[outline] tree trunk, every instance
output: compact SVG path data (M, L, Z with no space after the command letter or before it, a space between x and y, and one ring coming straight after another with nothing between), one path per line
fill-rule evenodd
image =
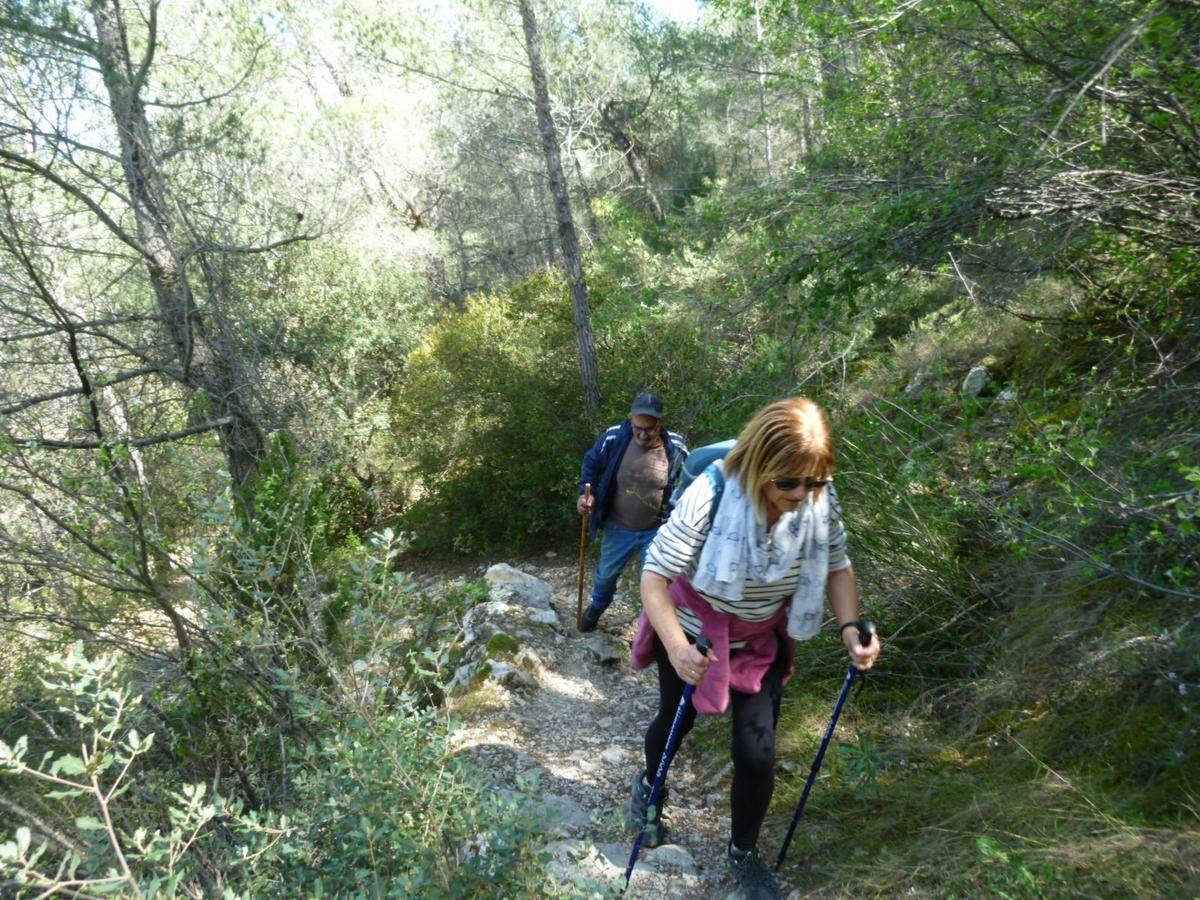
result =
M805 156L817 150L814 111L814 103L812 95L806 91L803 100L802 131L802 148L801 153Z
M616 101L608 101L601 111L602 121L612 137L617 148L622 154L635 182L645 193L649 202L656 222L661 225L666 219L659 200L645 173L637 147L625 126L626 116L620 113Z
M765 62L763 47L764 32L760 12L760 0L754 0L754 21L756 34L758 79L760 117L763 123L764 133L764 159L768 181L773 177L773 154L771 122L766 99L766 81Z
M221 416L230 418L219 432L233 482L245 498L254 483L263 449L263 435L244 398L248 383L239 360L226 341L207 339L182 262L183 255L168 209L167 192L153 149L144 104L140 96L144 71L132 60L119 0L105 0L94 5L92 11L97 33L96 54L109 98L122 152L122 167L152 289L175 351L184 384L209 396Z
M586 416L593 427L597 426L600 403L599 372L580 251L561 162L560 147L552 118L546 73L541 54L538 28L530 0L518 0L534 92L535 107L551 191L554 198L560 245L570 284L575 326L581 364Z

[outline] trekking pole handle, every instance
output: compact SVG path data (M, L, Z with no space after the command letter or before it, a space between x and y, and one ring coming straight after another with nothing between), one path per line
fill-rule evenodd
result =
M708 651L712 648L712 642L707 636L699 636L696 642L696 648L703 654L707 655Z
M868 647L872 644L877 632L877 628L874 622L869 619L864 619L858 625L858 633L860 641L863 647Z

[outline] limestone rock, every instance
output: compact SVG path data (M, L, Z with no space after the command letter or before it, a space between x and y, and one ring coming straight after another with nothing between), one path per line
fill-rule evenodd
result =
M482 680L491 681L508 688L534 688L539 685L533 675L523 669L504 661L498 660L488 660L481 664L475 676L472 681Z
M464 636L463 641L468 645L491 639L497 632L502 631L510 634L523 624L556 626L558 621L553 608L532 607L502 600L494 600L474 606L464 616L462 622Z
M626 751L622 748L617 746L610 746L604 750L599 754L601 761L609 765L616 765L622 762L626 755Z
M975 366L968 373L961 384L960 393L965 396L979 396L990 381L990 374L986 366Z
M585 890L621 886L631 846L624 844L607 844L593 845L585 841L561 840L542 848L551 855L550 874L558 880ZM697 896L699 887L696 864L687 850L674 845L665 845L651 850L643 850L632 873L628 897L685 898Z
M929 373L923 372L917 372L912 377L909 382L903 390L903 396L908 399L917 399L923 394L930 378Z
M602 665L615 665L628 656L628 648L624 642L602 632L593 632L580 639L580 645L586 654Z
M590 814L580 803L566 796L554 794L546 794L539 797L532 797L507 789L501 789L500 795L527 812L551 834L558 837L566 837L574 831L585 830L591 827L592 823Z
M586 890L593 890L616 886L623 873L589 841L579 840L558 840L542 848L551 858L546 870L550 876L558 881Z
M656 870L694 876L698 874L698 869L695 861L691 854L681 846L673 844L666 844L645 852L641 857L648 868Z
M551 586L546 582L503 563L492 565L487 571L485 577L489 585L492 599L528 605L535 608L550 609Z

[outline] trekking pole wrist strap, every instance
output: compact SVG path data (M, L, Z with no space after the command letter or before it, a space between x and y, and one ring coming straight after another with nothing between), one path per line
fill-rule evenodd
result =
M857 620L851 621L845 623L840 626L840 632L844 634L845 629L853 626L857 628L861 628L862 622Z

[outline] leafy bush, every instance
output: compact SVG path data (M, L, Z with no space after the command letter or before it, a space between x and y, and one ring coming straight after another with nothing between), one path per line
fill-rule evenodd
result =
M484 781L452 756L438 711L389 713L372 720L352 718L307 748L294 787L298 818L293 820L294 830L280 853L278 875L284 893L427 897L540 896L544 877L532 821L512 801L494 794Z
M199 784L173 783L145 765L156 738L133 725L143 698L132 693L128 676L113 656L88 659L78 644L71 653L50 660L46 682L71 726L59 732L61 749L48 751L34 763L27 737L0 744L0 772L42 786L36 830L21 824L0 847L0 873L18 897L65 891L132 897L194 895L202 893L466 897L498 892L506 896L544 896L543 861L535 847L538 833L517 799L494 795L484 779L450 751L445 721L436 710L405 707L380 713L370 708L335 706L313 694L291 697L310 739L293 748L276 774L287 787L286 798L270 813L249 813Z
M73 727L64 752L47 751L37 762L30 762L28 738L22 736L12 745L0 741L0 771L44 785L41 805L57 811L51 821L73 821L73 831L36 820L40 833L37 843L29 826L18 827L10 841L0 845L0 872L21 897L62 892L127 896L175 896L205 883L205 854L220 849L215 826L220 821L224 831L238 834L244 848L262 852L273 845L284 832L265 826L218 797L209 798L204 783L169 786L148 801L138 796L146 790L139 760L154 745L154 734L142 734L130 724L143 698L133 695L115 656L88 660L78 643L70 653L49 659L46 683ZM226 851L227 863L234 865L237 857Z
M408 376L395 394L391 424L420 489L400 522L419 548L451 546L460 551L523 545L530 536L570 530L577 521L573 501L580 457L590 440L578 399L582 392L569 302L562 284L548 275L535 275L502 296L472 298L463 311L450 313L431 329L423 346L408 358Z

